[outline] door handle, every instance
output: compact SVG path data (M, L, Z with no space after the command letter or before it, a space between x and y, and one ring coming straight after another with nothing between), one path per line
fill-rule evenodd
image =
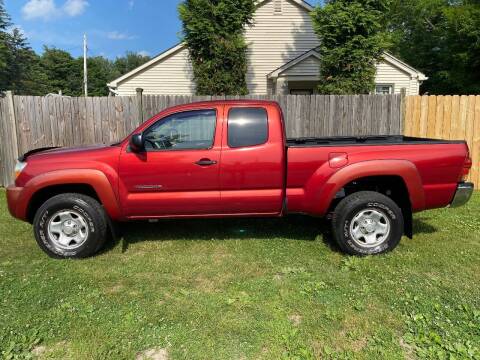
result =
M194 163L200 166L209 166L217 164L217 161L208 159L207 158L203 158L198 161Z

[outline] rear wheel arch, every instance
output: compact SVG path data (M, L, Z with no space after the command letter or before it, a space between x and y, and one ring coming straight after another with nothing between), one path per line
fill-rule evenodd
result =
M420 175L416 167L412 162L405 160L373 160L369 161L362 161L348 165L338 170L332 174L326 179L321 176L315 176L309 180L306 189L306 197L310 202L310 212L321 216L326 215L338 199L338 195L347 185L363 179L376 179L381 182L388 180L388 182L398 184L399 188L403 189L410 203L410 209L413 211L423 210L425 203L425 196Z

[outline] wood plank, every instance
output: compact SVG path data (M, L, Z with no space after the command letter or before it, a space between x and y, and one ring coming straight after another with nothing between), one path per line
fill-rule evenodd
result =
M362 103L363 101L362 111L361 118L362 116L361 123L361 128L360 135L368 135L369 132L368 127L371 115L371 105L370 96L368 95L362 95Z
M459 113L459 117L455 135L453 136L457 139L464 139L466 134L465 135L467 117L468 105L468 96L460 96Z
M404 131L405 135L409 136L413 136L414 132L413 130L414 118L414 103L415 97L413 96L407 96L406 99L406 107L404 123Z
M74 97L76 98L71 98L72 121L73 137L73 138L75 146L79 146L83 145L82 132L82 125L80 115L80 102L81 104L83 98L79 97Z
M12 155L9 151L13 146L13 139L9 137L9 133L7 128L10 124L9 116L6 110L8 107L7 101L8 101L6 97L2 98L0 96L0 138L4 140L0 144L0 186L8 186L10 182L9 176L8 175L10 171L9 167L11 163L11 159Z
M377 134L383 135L387 135L389 131L388 129L388 125L391 120L391 118L388 111L389 108L388 103L389 96L381 96L380 101L380 115L378 119L379 121L377 132Z
M100 103L101 119L101 129L102 134L101 141L104 145L110 143L110 138L109 134L110 130L109 117L109 106L108 97L103 97L99 99Z
M451 125L450 131L450 135L449 139L457 139L457 134L459 133L459 129L458 129L460 122L460 96L456 95L455 94L452 98L451 120L450 127Z
M16 129L18 136L17 140L18 142L18 148L19 154L23 154L26 150L25 149L25 144L28 143L27 134L29 129L25 120L25 115L27 111L25 108L25 103L26 97L13 96L14 102L14 109L16 116L15 115L16 121Z
M3 185L8 186L14 182L14 166L19 154L18 149L18 143L15 107L15 99L11 92L7 92L6 98L0 98L0 102L2 103L1 113L3 126L2 139L8 139L8 142L4 141L0 142L0 145L3 149L3 161L2 159L3 167Z
M467 105L467 109L465 129L465 140L466 140L469 147L471 150L473 147L474 130L475 112L475 103L476 98L474 95L470 95L469 97L468 95ZM468 180L471 181L473 180L472 173L471 171L468 177Z
M428 110L428 96L422 96L421 99L421 110L420 115L419 130L419 134L422 138L427 136L427 130Z
M453 97L449 95L446 95L444 99L444 112L442 137L445 139L450 139L450 136L452 124L452 107Z
M476 186L477 190L480 185L480 96L475 96L475 105L474 112L475 110L473 131L472 142L469 147L472 160L472 172L471 177Z
M86 109L86 126L87 126L86 130L86 135L89 144L95 144L96 142L95 131L95 107L94 98L92 97L87 97L86 99L85 97Z
M85 97L79 97L77 100L78 114L77 123L78 121L79 134L78 136L80 137L82 145L89 144L88 137L87 120L86 99Z
M414 105L413 116L412 121L413 119L412 134L414 136L420 136L420 125L421 107L421 103L422 97L420 96L415 96L414 99Z
M443 128L444 106L444 96L437 96L436 103L436 110L435 117L434 130L433 137L439 139L441 139L443 135Z
M68 145L66 137L66 135L67 129L66 131L65 117L63 105L63 101L61 97L56 97L54 98L55 104L55 115L56 125L57 137L59 146L66 146Z
M127 119L125 118L124 105L121 97L113 97L113 103L115 114L114 113L116 131L115 131L117 139L117 141L119 141L126 137L127 133Z
M41 118L42 133L44 138L44 146L53 146L53 143L50 123L48 98L44 97L39 97L39 99L41 103L41 107L42 111Z
M74 121L72 113L73 113L72 104L72 98L68 97L63 97L61 98L64 111L63 114L64 118L65 130L64 134L65 140L64 145L69 147L77 145L78 141L76 140L76 136L74 131L74 127L73 123Z
M102 110L101 97L93 97L94 112L94 116L95 138L95 143L99 144L103 143L103 123L102 125L103 119L102 121L103 114Z
M427 130L426 135L429 139L430 138L434 137L435 133L436 109L437 111L436 103L437 97L435 96L428 96L428 105L427 126Z

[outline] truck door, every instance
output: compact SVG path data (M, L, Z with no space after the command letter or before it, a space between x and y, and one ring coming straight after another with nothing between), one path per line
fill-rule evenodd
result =
M224 127L222 143L222 160L220 166L221 197L224 213L229 214L256 214L275 215L280 214L282 209L284 189L285 145L279 110L273 106L252 105L240 106L231 104L224 107Z
M203 108L175 113L160 119L142 132L145 143L145 151L137 153L130 151L128 145L121 153L119 169L120 178L119 190L123 208L127 217L186 216L185 215L221 214L219 174L223 106Z

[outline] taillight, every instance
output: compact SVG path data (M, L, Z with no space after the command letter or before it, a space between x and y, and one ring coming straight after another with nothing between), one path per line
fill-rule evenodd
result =
M472 161L468 152L467 155L465 159L460 177L460 181L465 181L467 177L472 166Z

